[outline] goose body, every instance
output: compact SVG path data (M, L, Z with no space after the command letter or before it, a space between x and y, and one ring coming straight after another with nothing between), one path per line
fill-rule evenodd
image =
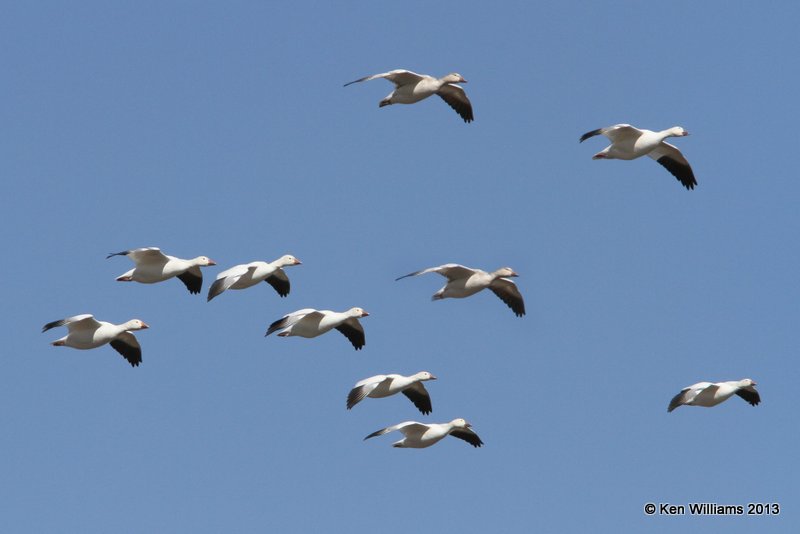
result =
M282 298L290 293L290 282L283 268L301 264L300 260L291 255L285 255L272 262L256 261L246 264L237 265L218 274L216 279L209 289L207 301L211 300L228 289L246 289L264 281L270 284Z
M432 409L430 397L422 382L437 378L427 371L423 371L410 376L405 376L397 374L378 375L358 381L347 396L347 406L348 410L367 397L376 398L383 398L402 393L425 415L431 413Z
M42 333L56 327L65 326L69 329L67 335L52 342L52 346L65 346L77 349L86 350L96 348L109 343L118 352L134 367L142 362L140 346L136 338L131 332L149 328L149 326L139 319L134 319L118 325L103 321L98 321L90 314L82 314L51 322L43 326Z
M360 350L365 344L365 334L363 328L358 319L370 315L358 306L344 312L336 312L328 310L303 309L286 315L270 325L265 335L268 336L277 331L279 337L296 336L308 338L313 338L323 334L335 328L350 341L356 350Z
M382 78L386 79L395 85L395 89L379 103L379 107L395 104L413 104L434 95L438 95L468 123L474 120L471 103L463 89L457 83L468 83L459 73L452 73L440 78L415 73L407 70L399 69L364 77L345 84L345 87L352 84Z
M477 434L472 430L472 426L463 419L459 418L448 423L430 424L425 424L414 421L408 421L379 430L365 437L364 440L383 435L396 430L404 433L404 438L394 443L392 447L405 448L425 448L433 445L448 435L464 440L474 447L481 447L483 443Z
M509 267L504 267L492 272L467 267L457 264L447 264L418 271L399 277L396 281L405 278L430 273L437 273L447 278L448 283L432 296L432 300L438 300L446 298L465 298L488 288L504 302L519 318L525 315L524 300L515 283L508 278L519 276Z
M672 174L688 189L693 189L697 184L694 174L688 162L678 148L664 141L669 137L682 137L690 134L681 127L677 126L661 131L652 131L644 129L639 129L628 124L618 124L606 128L602 128L588 132L580 137L580 143L596 135L602 135L611 140L612 144L594 155L592 159L614 159L631 160L647 155L663 166Z
M708 382L702 382L686 387L672 399L668 407L668 413L682 405L713 407L725 401L736 394L753 406L760 404L760 394L755 390L756 382L750 379L714 383Z
M201 256L191 259L183 259L163 254L158 247L146 247L108 254L107 259L116 256L127 256L135 263L135 267L115 279L124 283L131 281L148 284L157 283L177 276L192 294L196 294L200 292L202 285L202 275L200 267L217 265L214 261L205 256Z

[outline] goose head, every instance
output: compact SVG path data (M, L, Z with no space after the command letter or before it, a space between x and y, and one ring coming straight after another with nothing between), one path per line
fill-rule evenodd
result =
M350 309L347 313L352 317L356 318L369 316L368 312L359 307L355 307Z
M757 383L751 379L750 378L746 378L740 381L740 386L743 387L752 387L757 385Z
M303 263L294 256L288 254L283 256L274 262L273 263L281 267L299 265Z
M217 265L216 262L205 256L199 256L193 260L193 263L198 266L213 266Z
M467 80L463 78L460 74L456 73L450 73L442 78L442 81L446 83L467 83Z
M418 373L414 376L417 378L421 381L436 380L437 378L429 372L425 371L423 371Z
M458 418L451 421L450 425L455 428L470 428L473 426L472 425L462 418Z
M690 133L683 128L679 126L675 126L666 131L668 132L668 136L675 137L679 137L688 136L689 134Z
M503 267L499 269L493 273L498 277L506 278L515 277L519 276L512 268L508 267Z
M150 326L138 319L133 319L123 324L125 331L132 331L146 329Z

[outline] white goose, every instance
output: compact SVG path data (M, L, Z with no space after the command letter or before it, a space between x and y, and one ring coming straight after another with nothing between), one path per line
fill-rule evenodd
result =
M668 407L668 413L682 405L713 407L723 402L735 394L754 406L760 404L760 395L755 389L756 383L752 380L748 378L742 380L713 383L709 382L702 382L686 387L672 399Z
M244 289L255 285L263 281L269 283L282 298L290 293L290 282L283 268L289 266L300 265L301 261L291 255L285 255L272 262L256 261L246 264L237 265L218 274L216 279L209 289L207 302L228 289Z
M133 281L148 284L160 282L177 276L192 294L198 294L202 286L202 275L200 267L217 265L214 261L205 256L200 256L193 259L183 259L163 254L158 247L146 247L108 254L107 259L116 256L126 256L135 262L135 268L130 270L115 279L121 282L128 282Z
M401 392L425 415L431 413L432 409L431 400L428 392L422 383L423 381L436 380L435 376L425 370L410 376L405 376L397 374L379 375L364 379L356 383L354 387L349 393L347 399L347 406L348 410L367 397L376 398L384 398Z
M406 448L425 448L433 445L448 435L464 440L474 447L481 447L483 443L477 434L472 430L472 426L464 419L458 418L448 423L432 424L425 424L413 421L408 421L379 430L365 437L364 440L398 430L406 436L401 440L393 443L393 447Z
M149 326L139 319L134 319L118 325L102 321L98 321L90 314L82 314L51 322L44 325L42 333L56 327L64 326L68 327L68 335L52 342L52 346L65 346L83 350L96 348L108 343L128 361L134 367L139 365L142 360L140 346L136 338L131 332L149 328Z
M345 87L352 84L382 78L389 80L395 85L395 90L379 102L379 107L395 104L412 104L420 101L432 95L437 94L468 123L474 120L472 106L463 89L455 83L468 83L459 73L452 73L440 78L415 73L407 70L398 69L387 72L364 77L345 84Z
M523 298L514 282L508 278L519 276L509 267L504 267L490 273L479 269L475 269L456 264L446 264L418 271L399 277L396 281L409 277L430 273L437 273L447 278L447 284L432 296L432 301L447 298L464 298L472 295L484 289L488 288L513 310L517 317L525 316L525 310Z
M690 165L677 147L665 142L665 138L686 136L690 134L681 127L677 126L658 132L643 129L639 129L627 124L619 124L612 126L591 131L581 136L580 142L597 135L605 135L613 144L594 155L592 159L616 159L631 160L646 155L651 157L663 166L681 182L688 189L692 189L698 185Z
M308 338L313 338L323 334L334 328L343 334L352 344L356 350L360 350L365 344L365 334L363 328L358 319L370 315L358 306L344 312L336 312L328 310L303 309L286 315L270 325L265 335L265 337L279 330L278 337L297 336Z

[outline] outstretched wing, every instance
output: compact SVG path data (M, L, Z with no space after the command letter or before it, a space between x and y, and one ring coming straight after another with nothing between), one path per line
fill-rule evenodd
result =
M709 395L713 397L719 387L717 384L708 382L701 382L682 389L681 392L672 399L668 408L669 413L679 406L690 403L699 395L707 390Z
M265 279L265 282L272 286L281 297L286 297L290 291L290 282L284 270L279 267L274 273Z
M627 138L638 138L642 133L642 131L628 124L618 124L609 127L597 129L586 133L581 136L579 143L597 135L604 135L614 143Z
M132 333L125 331L110 342L110 345L119 353L134 367L139 365L142 361L141 352L141 348L136 338Z
M413 421L408 421L387 427L372 433L364 438L364 440L383 435L396 430L401 430L404 434L415 431L421 434L428 430L429 426Z
M664 167L684 185L689 190L694 189L697 183L691 167L686 159L682 154L677 147L663 141L657 148L651 151L648 155Z
M467 442L474 447L480 447L484 444L477 434L468 428L460 428L450 432L451 436L461 439Z
M416 382L411 386L403 390L402 393L419 409L422 414L427 415L431 413L432 409L431 399L428 392L422 383Z
M450 263L413 272L395 279L395 281L405 278L430 273L436 273L446 277L450 281L458 279L467 278L475 273L475 270L458 264Z
M509 279L503 278L498 278L493 281L489 288L514 312L516 316L521 317L525 315L525 311L524 300L515 283Z
M82 314L47 323L43 328L42 333L56 327L67 326L69 332L85 329L92 330L99 328L102 325L94 319L93 315L89 314Z
M207 301L209 301L228 289L240 279L245 274L249 271L254 270L255 266L243 265L237 265L219 274L209 289Z
M186 287L191 294L199 294L202 287L202 274L199 266L194 266L183 273L177 276Z
M761 401L759 393L752 387L746 387L740 389L736 391L736 395L743 399L751 405L754 406L758 405Z
M109 254L106 259L116 256L127 256L138 265L142 263L151 264L163 264L170 260L168 257L162 253L158 247L146 247L142 248L134 249Z
M324 315L322 313L314 309L302 309L286 315L270 324L266 333L265 337L279 330L282 330L291 326L307 316L317 317L317 320L321 319Z
M454 84L445 84L439 89L437 93L451 108L457 112L466 123L468 123L474 120L473 112L471 103L462 87Z
M415 84L422 80L423 76L408 70L401 69L397 69L388 72L367 76L344 84L344 87L348 86L352 84L382 78L389 80L397 86L409 84Z
M674 396L671 400L668 407L668 412L671 412L678 407L685 404L691 399L694 395L690 387L682 389L680 393Z
M382 381L386 379L386 375L378 375L361 381L360 381L352 388L347 397L347 409L350 409L369 395Z
M335 328L344 335L352 344L356 350L360 350L365 344L365 334L362 326L356 318L350 318Z

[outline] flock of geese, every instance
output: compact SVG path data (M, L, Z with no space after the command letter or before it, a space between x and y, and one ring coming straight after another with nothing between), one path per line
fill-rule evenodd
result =
M135 318L119 325L97 320L90 314L82 314L47 323L42 332L66 325L68 334L51 344L87 350L109 344L134 367L142 362L141 346L132 332L149 328L144 321ZM434 272L447 278L446 285L433 295L432 300L467 297L489 288L520 318L525 314L524 300L517 286L510 278L519 275L508 266L489 273L453 263L413 272L396 280ZM174 278L179 279L191 294L200 294L203 278L201 267L215 266L216 262L206 256L184 259L164 254L158 247L146 247L108 254L107 258L126 256L134 262L134 267L116 278L120 282L158 283ZM313 338L335 329L345 336L356 350L362 349L366 342L364 329L359 320L370 315L362 308L355 307L343 312L306 308L287 314L270 324L265 335L276 333L280 337L294 336ZM297 257L287 254L271 262L259 261L234 266L219 273L207 292L208 302L229 289L245 289L266 281L282 298L290 293L291 285L284 268L303 264ZM425 371L409 376L396 374L378 375L358 381L348 395L346 405L348 410L366 398L382 398L402 393L426 416L432 412L431 398L422 382L436 379L431 373ZM422 448L432 445L448 435L458 437L479 448L483 443L468 422L459 418L448 423L428 424L411 421L388 427L369 435L366 439L398 430L406 437L393 445L397 447Z
M626 123L589 131L580 137L580 143L599 134L607 137L612 143L591 158L632 160L646 155L654 159L676 177L686 189L691 190L698 184L690 165L678 148L666 142L666 138L687 136L689 132L678 126L661 131L641 130ZM42 332L58 327L67 326L67 335L54 341L52 345L86 350L109 344L134 367L142 362L142 349L133 333L150 327L136 318L119 325L97 320L90 314L82 314L44 324ZM468 82L459 73L452 73L440 78L399 69L360 78L345 85L383 78L393 83L396 88L379 103L379 107L397 104L412 104L437 94L467 123L474 121L472 106L461 84ZM490 272L451 263L410 273L395 280L431 273L439 274L447 279L446 285L432 295L432 300L469 297L485 289L492 291L519 317L525 316L524 300L517 286L510 278L519 276L509 266ZM106 257L126 256L134 262L134 268L117 277L116 281L152 284L178 277L192 295L201 293L203 279L201 267L216 266L215 262L206 256L184 259L166 255L157 247L145 247L110 254ZM354 307L342 312L306 308L287 314L270 324L265 335L316 337L335 329L345 336L357 351L365 346L365 332L359 320L370 314L361 308ZM290 293L290 281L284 269L301 264L300 260L287 254L272 262L258 261L234 266L218 274L207 294L208 302L230 289L245 289L266 281L282 298ZM437 379L429 372L423 371L410 376L395 374L377 375L357 382L347 396L346 406L348 410L366 398L381 398L403 393L424 416L432 412L431 400L423 382ZM446 423L431 424L409 421L390 426L369 434L364 440L399 430L404 436L394 447L409 448L429 447L449 435L463 440L477 448L484 444L466 420L459 418ZM752 379L716 383L702 382L684 388L669 402L668 413L682 405L713 407L736 395L755 407L761 401Z

